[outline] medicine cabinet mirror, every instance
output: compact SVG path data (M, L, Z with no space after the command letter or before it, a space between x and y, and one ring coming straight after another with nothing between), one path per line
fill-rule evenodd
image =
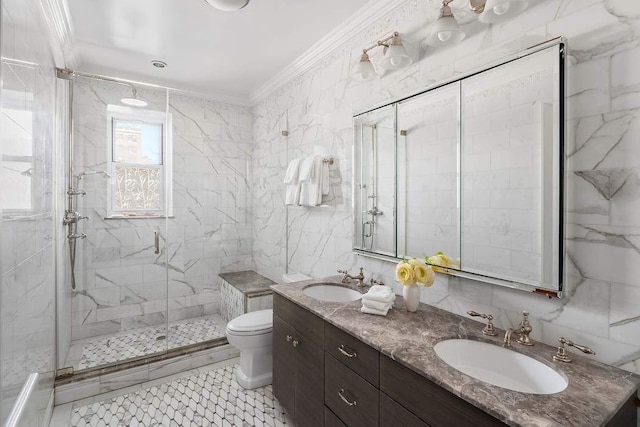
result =
M497 65L354 116L354 251L364 255L389 259L434 257L429 260L441 272L554 296L561 296L564 252L563 235L563 176L564 172L563 81L564 41L556 40L512 57Z

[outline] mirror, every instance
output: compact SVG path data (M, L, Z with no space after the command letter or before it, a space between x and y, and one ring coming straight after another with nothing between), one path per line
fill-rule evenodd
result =
M355 130L355 167L356 175L354 180L355 222L355 248L367 252L389 256L396 256L395 245L396 236L394 210L395 212L395 106L388 106L357 117L354 122Z
M560 40L510 58L501 64L438 86L355 117L354 252L391 259L442 255L428 259L433 265L443 266L442 259L448 260L447 268L438 271L485 281L560 296L562 289L563 223L563 84L563 61L564 43Z

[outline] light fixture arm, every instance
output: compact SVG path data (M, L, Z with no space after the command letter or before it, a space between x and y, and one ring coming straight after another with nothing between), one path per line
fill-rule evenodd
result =
M393 40L393 42L395 38L399 38L400 34L396 31L395 30L392 34L385 38L379 40L375 42L375 44L363 49L363 55L368 53L371 50L377 47L382 46L386 48L388 48L390 44L388 42ZM453 0L448 0L451 1Z

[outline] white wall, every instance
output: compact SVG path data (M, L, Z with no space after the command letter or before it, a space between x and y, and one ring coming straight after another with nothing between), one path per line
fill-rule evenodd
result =
M258 272L277 280L286 267L284 248L288 244L288 268L318 277L332 274L336 268L364 266L366 272L393 284L393 264L359 257L351 253L352 235L351 194L352 116L353 112L465 72L559 35L567 36L569 45L566 104L569 129L567 142L568 168L567 286L566 296L560 301L472 281L439 276L436 285L422 292L422 300L460 315L471 309L494 314L500 327L517 326L523 309L531 312L534 339L554 344L560 335L594 348L597 359L640 374L640 251L637 237L640 231L640 147L635 143L640 136L640 98L637 94L640 76L635 70L640 64L640 3L617 0L533 0L528 11L500 25L483 26L465 11L465 1L453 7L470 36L458 46L436 49L423 46L429 24L438 14L436 2L410 1L380 19L320 60L314 68L267 96L254 110L254 247L254 259ZM289 212L289 222L282 202L284 187L281 182L288 157L311 152L316 144L325 147L337 160L333 168L334 197L330 209ZM362 48L395 29L420 48L420 59L408 67L369 83L357 83L348 78ZM288 111L288 127L282 123L282 108ZM287 127L290 133L288 140L278 134Z

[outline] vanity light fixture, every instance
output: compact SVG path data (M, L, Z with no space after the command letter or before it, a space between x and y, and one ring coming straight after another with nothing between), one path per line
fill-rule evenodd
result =
M120 100L121 103L129 106L138 107L145 107L149 104L144 100L142 99L137 97L137 92L136 88L132 85L131 84L132 96L130 97L125 97Z
M524 11L528 6L530 0L468 0L469 8L480 16L478 18L481 23L491 24L504 21ZM437 46L453 44L462 41L465 37L465 33L460 29L449 5L454 0L443 0L439 17L434 24L429 36L427 38L427 43L432 46Z
M244 8L249 2L249 0L205 0L208 4L217 9L224 11L235 11Z
M403 44L400 36L398 32L394 31L391 35L378 41L374 44L364 49L359 62L355 66L353 72L353 78L360 80L368 80L372 78L376 75L376 71L367 52L377 47L383 46L383 58L380 65L383 69L396 69L404 67L411 63L412 59L407 52Z
M452 44L462 41L466 36L464 32L460 29L449 5L454 0L443 0L439 16L432 29L430 34L427 38L427 43L432 46Z
M503 21L524 11L528 6L529 0L486 0L483 10L479 17L480 22L491 24Z

